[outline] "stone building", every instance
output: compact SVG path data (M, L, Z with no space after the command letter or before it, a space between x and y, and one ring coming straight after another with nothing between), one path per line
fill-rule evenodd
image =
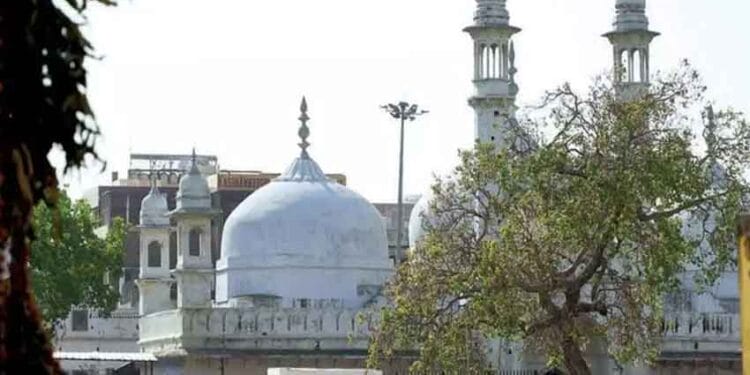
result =
M107 369L123 373L137 373L139 366L153 370L155 374L261 374L269 367L362 368L371 327L377 323L376 309L384 303L379 291L390 274L396 250L394 204L372 204L345 186L343 175L326 175L308 153L307 107L303 104L300 131L302 151L284 174L220 170L216 158L184 155L166 159L175 170L153 181L153 162L161 157L144 154L149 168L133 168L128 179L138 182L99 189L96 205L104 217L123 216L140 227L130 234L126 262L131 274L122 287L130 292L113 318L104 319L91 312L75 310L59 343L60 351L93 352L65 362L66 368L93 373ZM707 292L699 292L686 273L682 292L666 297L670 309L664 323L663 349L655 369L619 368L607 354L605 345L594 346L589 356L595 374L739 373L739 324L736 273L724 274L719 284ZM511 25L505 0L478 0L473 24L465 29L473 41L474 69L472 79L476 90L468 102L475 112L474 134L477 139L501 147L520 146L514 136L517 91L514 36L522 30ZM649 84L649 44L658 34L649 30L645 0L617 0L615 29L605 35L612 44L613 65L622 94L635 96ZM523 351L520 344L496 340L488 343L488 355L496 373L511 375L542 374L543 357ZM424 220L430 220L430 193L407 205L409 244L415 244L423 235ZM386 374L403 374L411 358L401 358L384 369ZM129 352L134 356L106 356L105 352Z
M194 164L180 181L174 210L168 210L165 196L154 185L141 204L140 235L140 273L138 281L140 300L138 344L143 351L155 355L158 360L152 367L155 374L187 373L261 374L271 367L364 368L370 330L378 318L378 307L384 304L379 292L392 273L384 222L375 207L360 195L328 178L307 152L307 106L303 100L300 131L302 152L285 172L246 198L227 218L222 235L220 257L214 266L210 256L211 220L222 213L211 206L209 184ZM170 233L177 233L177 265L171 273L167 262ZM171 285L177 285L176 302L170 298ZM409 364L407 359L393 367L402 369Z

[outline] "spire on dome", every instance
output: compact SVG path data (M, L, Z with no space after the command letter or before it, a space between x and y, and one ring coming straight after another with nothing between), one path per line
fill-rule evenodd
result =
M195 175L200 174L197 163L197 159L196 150L194 146L192 150L191 162L191 166L189 172L190 175Z
M307 148L311 145L306 141L310 134L310 131L307 125L307 121L311 118L307 115L308 106L305 97L303 96L300 108L301 113L299 118L301 125L298 131L298 134L302 141L298 144L302 150L301 157L306 159L310 157L307 152Z
M642 30L647 31L649 26L648 19L646 15L646 0L616 0L616 12L615 31L625 31Z
M311 145L306 141L310 134L310 130L307 126L307 122L310 118L307 114L308 107L305 96L303 96L300 108L301 113L299 118L301 125L297 133L302 141L298 144L302 150L301 155L295 159L285 172L275 179L275 181L298 182L328 182L329 180L315 161L307 154L307 148Z
M156 173L152 173L149 180L150 185L150 189L149 194L156 195L160 194L160 192L158 188L158 177Z
M477 8L474 17L475 25L480 26L507 26L509 23L509 13L506 7L506 0L477 0Z

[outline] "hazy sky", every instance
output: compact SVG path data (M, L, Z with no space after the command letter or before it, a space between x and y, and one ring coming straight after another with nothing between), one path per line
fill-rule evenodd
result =
M466 102L471 93L472 45L469 36L460 30L471 23L475 0L209 0L123 0L118 8L95 7L89 14L89 36L104 59L90 63L90 95L104 134L98 147L110 170L126 172L129 152L188 153L194 145L201 154L217 154L222 168L281 172L297 154L298 105L303 94L310 104L311 154L326 172L347 174L350 186L373 201L396 201L398 158L398 126L378 107L382 103L404 99L417 102L432 113L408 125L406 143L405 194L426 191L434 172L448 172L455 163L457 149L471 146L473 139L473 112ZM544 91L568 80L580 88L611 66L611 47L600 35L611 29L615 0L508 0L512 24L523 28L516 41L520 106L536 103ZM717 105L750 111L750 53L748 47L750 0L648 0L651 28L663 34L652 45L652 70L672 70L682 58L688 58L703 74ZM98 174L100 166L67 177L74 194L107 181L109 173Z

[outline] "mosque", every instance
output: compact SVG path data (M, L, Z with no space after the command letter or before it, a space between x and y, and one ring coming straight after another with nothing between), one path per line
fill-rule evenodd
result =
M373 205L354 191L329 179L308 151L308 107L303 98L299 120L300 153L284 173L246 198L229 216L221 233L212 232L211 221L222 213L211 205L209 185L194 161L179 182L174 210L169 210L165 196L155 182L141 204L140 218L139 299L137 316L119 326L132 352L129 356L98 354L102 361L131 361L148 374L265 374L270 367L364 368L371 329L377 324L379 308L387 304L380 291L393 272L384 223ZM668 297L671 310L665 322L663 351L655 368L621 368L611 360L603 348L593 348L589 354L594 374L738 373L740 358L737 273L727 273L713 290L700 294L688 282L681 294ZM516 81L515 48L511 38L522 30L510 25L505 0L478 0L473 24L464 30L473 38L474 80L476 90L469 103L476 113L475 138L502 148L512 142L509 129L515 125L515 99L520 87ZM626 72L617 78L617 84L633 92L649 85L649 45L658 33L649 30L645 0L616 0L615 29L605 35L613 45L613 69ZM488 357L498 375L542 374L544 358L525 352L519 344L499 340L488 345ZM423 236L423 220L429 217L430 194L424 194L413 210L409 223L409 241L412 246ZM406 374L414 353L406 353L384 366L385 374ZM213 235L221 235L220 259L213 264L209 250ZM169 247L176 238L177 262L173 270L169 265ZM95 360L96 356L61 354L59 358L70 360Z

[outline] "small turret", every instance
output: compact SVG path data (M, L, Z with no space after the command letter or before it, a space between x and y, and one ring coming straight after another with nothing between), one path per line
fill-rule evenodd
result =
M187 174L181 178L176 198L176 209L169 214L175 223L177 235L177 260L176 269L172 272L177 281L177 308L194 307L205 307L211 305L211 292L213 284L214 274L211 251L213 227L212 219L220 212L212 208L211 203L210 192L207 181L198 168L195 151L194 149L190 168Z
M650 43L659 33L649 30L649 24L646 12L646 0L616 0L616 19L614 23L614 30L603 35L609 40L613 47L614 69L614 80L621 93L627 97L637 95L647 89L650 79Z
M139 247L140 251L139 262L139 277L137 284L139 291L139 311L141 315L145 315L160 311L172 309L174 306L170 298L170 289L173 283L169 269L169 250L170 230L166 196L159 191L156 180L152 180L150 193L142 200L140 213L139 238Z
M500 148L507 147L511 141L507 139L509 132L507 127L512 126L511 119L515 117L515 99L518 92L518 86L515 81L515 75L517 71L515 64L515 49L511 38L521 30L509 24L510 19L505 0L477 0L477 6L474 17L474 24L464 29L472 38L474 42L474 77L473 82L476 90L469 103L475 111L475 138L482 143L491 143Z

